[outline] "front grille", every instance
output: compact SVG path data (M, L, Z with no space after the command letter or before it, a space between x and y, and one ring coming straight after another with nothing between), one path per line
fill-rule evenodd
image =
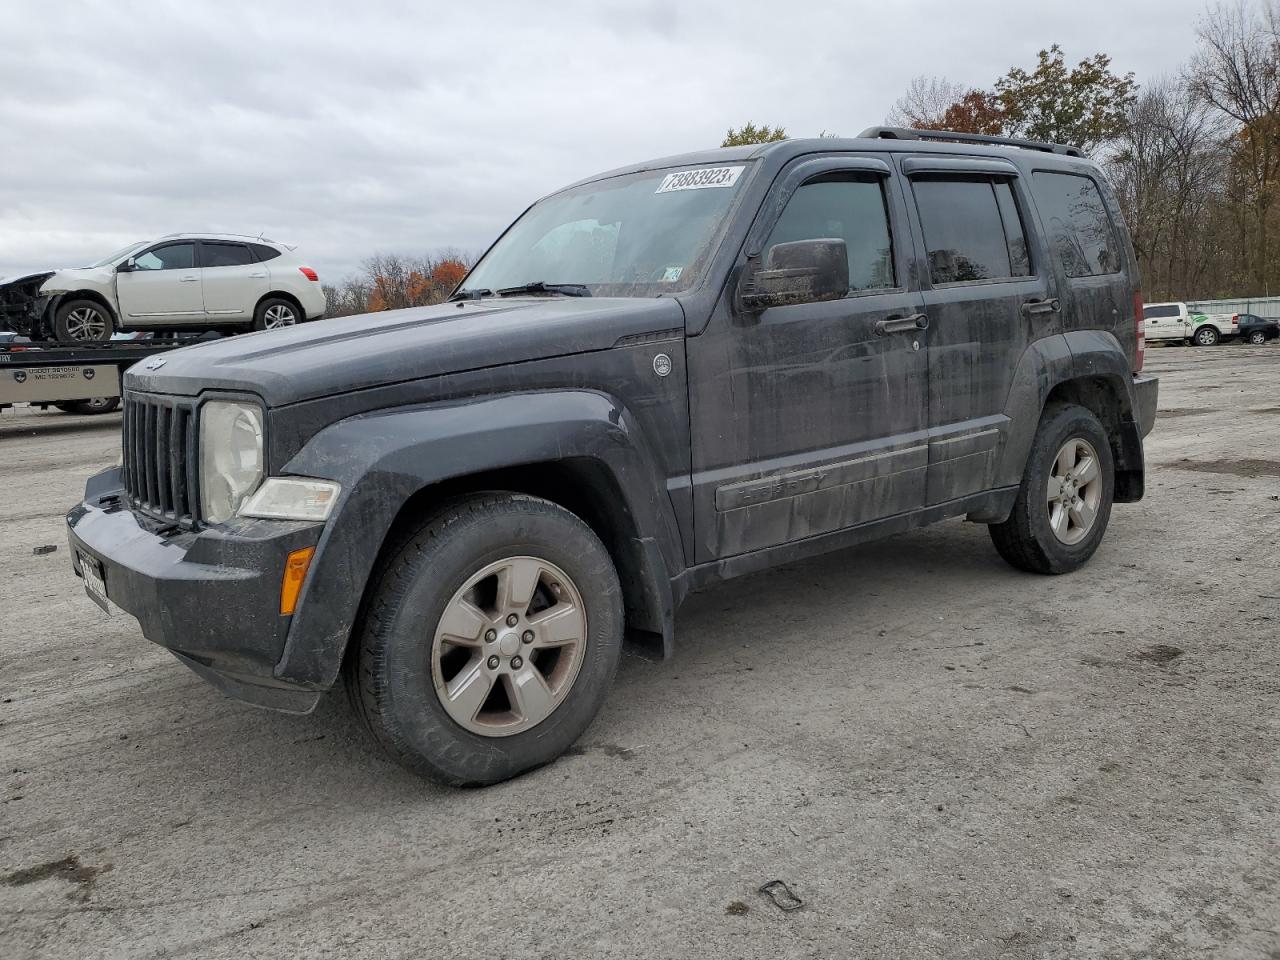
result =
M133 508L157 519L170 521L186 526L194 526L196 489L195 407L192 401L182 398L130 393L125 396L122 437L124 484Z

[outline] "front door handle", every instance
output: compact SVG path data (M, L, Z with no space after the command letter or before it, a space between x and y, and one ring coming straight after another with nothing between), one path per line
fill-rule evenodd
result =
M1051 298L1047 299L1027 301L1022 305L1021 309L1024 315L1028 316L1058 312L1060 308L1060 301L1056 298Z
M922 313L919 313L904 317L898 316L890 317L877 321L874 326L874 330L877 335L883 335L891 333L908 332L913 332L927 329L929 323L927 315Z

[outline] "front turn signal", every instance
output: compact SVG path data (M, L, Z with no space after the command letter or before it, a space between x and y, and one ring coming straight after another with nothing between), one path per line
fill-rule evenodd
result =
M291 615L295 612L299 596L315 551L314 546L293 551L289 554L285 564L280 593L280 615Z

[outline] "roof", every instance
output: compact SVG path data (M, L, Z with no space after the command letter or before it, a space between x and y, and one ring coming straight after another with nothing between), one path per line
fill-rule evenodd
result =
M780 167L795 158L805 154L860 151L930 153L1010 158L1012 149L1033 154L1038 161L1050 159L1093 165L1079 148L1063 144L942 131L929 131L890 127L872 127L853 138L830 137L789 139L760 144L708 149L664 157L622 167L582 179L564 188L569 189L586 183L618 176L680 166L714 165L764 159Z

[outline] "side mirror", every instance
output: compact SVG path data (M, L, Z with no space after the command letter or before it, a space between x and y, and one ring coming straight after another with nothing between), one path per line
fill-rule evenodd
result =
M137 268L135 259L131 256L117 266L116 271L118 273L123 273L134 272Z
M843 239L812 239L776 244L769 248L764 267L748 268L743 274L738 291L740 305L745 312L757 312L777 306L841 299L849 293L849 276L846 244Z

